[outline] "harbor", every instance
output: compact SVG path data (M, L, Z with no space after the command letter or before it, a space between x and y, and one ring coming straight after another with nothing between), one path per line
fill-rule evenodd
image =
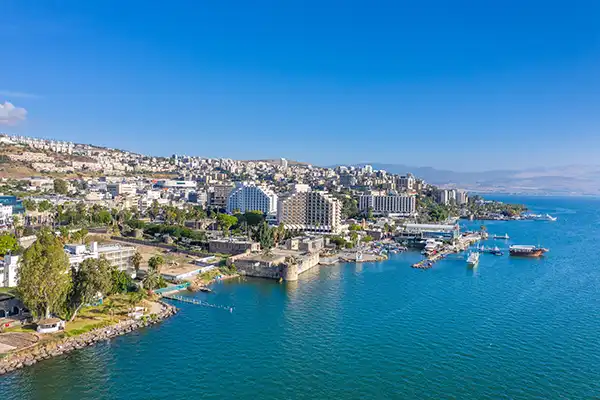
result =
M453 253L459 253L464 251L474 244L488 238L488 234L485 232L474 232L470 233L466 233L461 236L452 243L447 243L441 244L439 248L430 250L430 252L426 253L426 258L412 265L412 268L421 269L427 269L432 268L435 263Z

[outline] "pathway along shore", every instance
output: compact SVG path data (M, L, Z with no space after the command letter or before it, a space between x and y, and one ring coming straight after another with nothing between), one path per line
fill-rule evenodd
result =
M40 361L65 354L77 349L81 349L96 343L102 341L132 332L136 330L162 321L167 318L177 313L177 308L164 302L159 301L163 309L152 318L140 320L129 319L110 326L97 329L81 335L66 338L48 343L38 344L10 353L0 360L0 376L24 367L32 365Z

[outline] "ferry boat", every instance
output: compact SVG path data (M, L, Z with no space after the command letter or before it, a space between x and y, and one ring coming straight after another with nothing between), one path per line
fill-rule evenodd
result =
M527 245L513 245L509 247L509 253L511 256L534 257L541 257L544 253L548 252L548 249L539 246Z
M467 260L467 264L470 266L475 266L478 264L479 260L479 256L480 256L479 252L470 252L468 255Z
M496 239L509 240L510 238L508 234L503 234L505 235L494 235L494 237L492 238Z

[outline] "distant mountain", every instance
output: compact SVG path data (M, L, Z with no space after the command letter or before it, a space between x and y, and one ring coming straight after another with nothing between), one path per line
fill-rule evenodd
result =
M405 174L409 172L429 183L446 187L460 187L475 191L490 192L504 192L550 194L575 194L600 195L600 165L573 165L557 167L543 167L520 170L495 170L479 172L459 172L447 170L442 170L429 167L415 167L399 164L362 163L355 166L372 165L374 169L381 170L396 174Z

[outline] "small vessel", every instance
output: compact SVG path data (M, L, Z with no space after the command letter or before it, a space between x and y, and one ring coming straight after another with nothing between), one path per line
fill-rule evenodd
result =
M505 235L494 235L493 238L496 239L509 240L510 238L508 234L503 234Z
M479 252L470 252L467 257L467 264L470 266L475 266L478 264L479 260L479 256L480 256Z
M502 256L504 254L496 245L490 252L490 254L497 256Z
M513 245L509 247L509 253L511 256L532 257L541 257L545 253L549 251L548 249L539 246L527 245Z

